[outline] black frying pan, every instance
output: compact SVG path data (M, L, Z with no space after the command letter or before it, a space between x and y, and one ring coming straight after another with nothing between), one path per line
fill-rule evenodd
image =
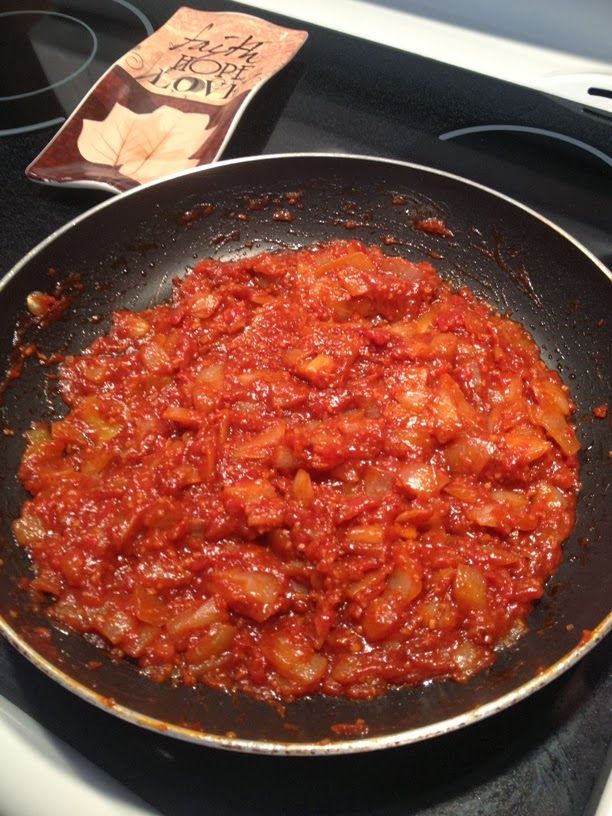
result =
M284 715L268 704L242 696L230 696L202 687L195 690L151 683L128 662L113 662L79 636L53 630L50 640L40 633L46 622L16 584L29 570L27 555L11 540L10 525L26 495L14 476L24 447L22 433L35 418L49 418L64 409L54 390L53 370L32 358L5 391L1 423L15 435L0 435L2 470L0 552L0 628L8 639L41 669L83 697L133 722L207 745L253 752L315 754L369 750L412 742L455 729L496 712L536 691L579 659L612 628L612 573L608 567L610 521L605 498L610 437L608 421L594 420L591 408L608 400L611 296L610 273L587 250L544 218L505 197L463 179L419 166L358 157L299 155L233 161L177 176L107 201L55 233L26 256L0 283L0 361L10 366L15 328L24 319L26 295L33 290L50 291L59 279L73 296L66 314L45 328L26 328L25 339L45 354L57 350L77 352L109 326L109 314L116 308L142 309L169 296L171 279L203 257L234 258L273 248L290 248L336 238L355 238L386 246L386 251L434 261L445 278L468 285L503 311L511 311L535 337L548 364L557 367L574 394L582 446L582 487L576 527L566 545L564 562L530 619L530 631L517 646L501 655L494 667L466 684L445 683L402 689L367 703L317 697L288 704ZM445 238L416 229L415 222L428 215L442 218L455 237ZM369 734L351 739L333 734L332 724L365 720ZM287 193L300 192L299 203L287 203ZM103 662L96 671L86 668L91 660Z

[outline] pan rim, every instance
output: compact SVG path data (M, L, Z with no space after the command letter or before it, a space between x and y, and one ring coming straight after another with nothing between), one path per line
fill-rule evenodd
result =
M588 638L569 651L543 672L502 696L455 716L427 725L377 737L366 737L334 741L294 742L240 738L232 735L216 735L159 720L117 703L71 677L42 656L19 636L6 618L0 615L0 631L19 652L49 677L82 699L127 721L152 731L204 746L245 753L287 756L314 756L359 753L411 744L442 735L487 718L526 698L560 676L583 657L612 630L612 611L593 629ZM230 159L206 166L193 168L139 186L101 202L55 230L24 255L0 280L0 295L11 280L44 249L62 235L115 202L182 177L210 172L218 167L293 159L327 159L375 163L386 166L398 166L444 177L480 190L501 199L540 221L576 247L612 282L612 273L602 261L568 232L534 209L494 189L453 173L416 163L368 155L321 152L296 152Z
M517 688L487 703L479 705L461 714L427 725L402 731L388 735L331 741L326 740L294 743L277 740L259 740L242 738L231 735L216 735L154 718L123 705L74 679L44 658L32 647L20 638L1 614L0 631L17 651L45 674L78 697L123 720L161 735L169 736L205 747L222 749L240 753L276 756L294 756L307 757L363 753L414 744L452 732L481 721L502 711L536 693L567 671L593 649L612 629L612 611L591 632L589 636L545 670Z

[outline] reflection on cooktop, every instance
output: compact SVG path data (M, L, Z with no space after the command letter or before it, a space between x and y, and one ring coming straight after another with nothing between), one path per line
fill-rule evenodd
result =
M19 65L19 70L0 74L0 100L5 101L34 96L66 83L87 67L97 50L97 38L93 30L85 23L73 16L54 12L26 10L7 12L0 15L3 19L3 27L9 27L9 36L3 37L2 44L6 65ZM27 38L31 48L24 48L24 42Z
M67 0L63 2L51 0L44 9L24 8L24 2L8 2L0 15L0 44L5 70L0 76L0 136L13 135L60 124L108 67L123 54L154 31L152 25L142 12L126 0Z

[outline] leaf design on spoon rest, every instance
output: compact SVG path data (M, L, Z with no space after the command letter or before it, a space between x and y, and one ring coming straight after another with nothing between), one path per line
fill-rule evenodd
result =
M142 183L197 165L199 160L190 158L206 139L205 131L210 119L207 114L186 113L170 106L162 106L150 113L138 114L117 102L103 121L84 119L82 130L77 142L78 149L85 160L95 163L113 166L122 174Z

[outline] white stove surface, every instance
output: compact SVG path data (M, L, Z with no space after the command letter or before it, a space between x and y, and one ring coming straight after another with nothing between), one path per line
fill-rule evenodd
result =
M499 0L483 3L479 0L464 0L451 4L437 0L382 0L374 3L363 0L312 0L289 3L285 0L238 0L241 4L291 17L470 70L557 96L578 104L612 113L612 3L607 0L588 0L578 6L565 0L522 0L508 4Z

